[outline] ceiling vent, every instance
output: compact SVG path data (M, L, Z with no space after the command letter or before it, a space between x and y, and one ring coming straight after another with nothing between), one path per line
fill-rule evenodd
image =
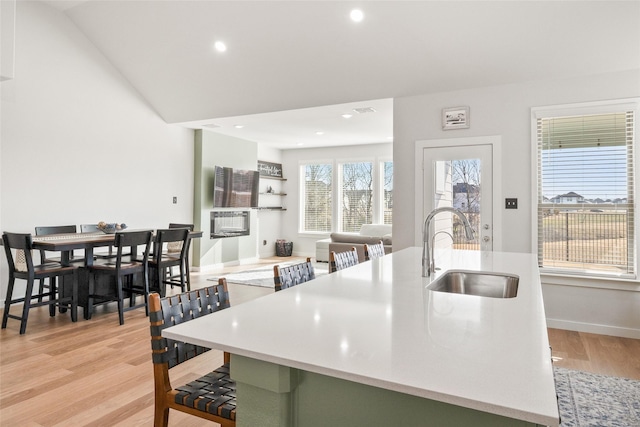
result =
M212 123L208 123L210 124L203 124L202 127L211 128L219 128L222 126Z
M369 113L373 113L377 111L374 108L370 107L363 107L361 108L354 108L353 111L356 112L360 114Z

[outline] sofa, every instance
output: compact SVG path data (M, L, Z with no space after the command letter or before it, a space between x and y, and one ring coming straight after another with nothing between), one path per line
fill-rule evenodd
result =
M392 250L392 226L389 224L363 224L358 233L340 232L331 233L330 237L316 242L316 261L325 262L329 262L329 255L330 251L341 252L349 250L354 246L356 248L360 262L364 262L364 244L376 244L382 240L384 245L385 253L390 253Z

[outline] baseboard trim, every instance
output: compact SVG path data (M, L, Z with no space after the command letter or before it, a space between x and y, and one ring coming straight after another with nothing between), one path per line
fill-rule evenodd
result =
M551 328L590 333L602 335L606 335L636 339L640 339L640 329L636 329L605 325L569 321L557 319L551 319L547 318L547 326Z

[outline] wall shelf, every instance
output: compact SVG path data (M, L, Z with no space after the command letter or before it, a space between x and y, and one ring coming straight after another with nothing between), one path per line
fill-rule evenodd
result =
M272 188L271 185L268 185L263 188L263 191L258 194L261 196L270 196L269 200L273 203L265 202L266 206L259 206L256 210L263 211L284 211L287 209L282 206L269 206L279 199L274 198L277 197L283 197L287 195L281 188L281 184L274 184L275 188ZM265 179L280 181L286 181L286 179L281 177L265 176L260 176L260 180ZM282 202L282 198L281 200L280 205Z
M260 211L260 210L275 211L286 211L286 209L285 207L277 206L278 207L275 206L271 207L257 207L256 209Z

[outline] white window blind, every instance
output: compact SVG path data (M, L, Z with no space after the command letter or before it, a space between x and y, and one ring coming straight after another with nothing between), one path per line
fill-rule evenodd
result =
M634 206L634 111L623 111L613 113L544 118L537 118L538 184L538 249L539 265L546 269L585 274L595 273L599 275L635 275Z
M332 178L333 168L332 164L320 164L307 164L302 166L304 173L304 185L302 188L303 193L301 199L304 203L302 224L303 226L303 231L314 232L330 232L332 228Z
M363 224L369 224L373 223L373 166L372 162L356 162L354 163L345 163L341 164L341 219L342 224L341 231L348 232L358 232Z

